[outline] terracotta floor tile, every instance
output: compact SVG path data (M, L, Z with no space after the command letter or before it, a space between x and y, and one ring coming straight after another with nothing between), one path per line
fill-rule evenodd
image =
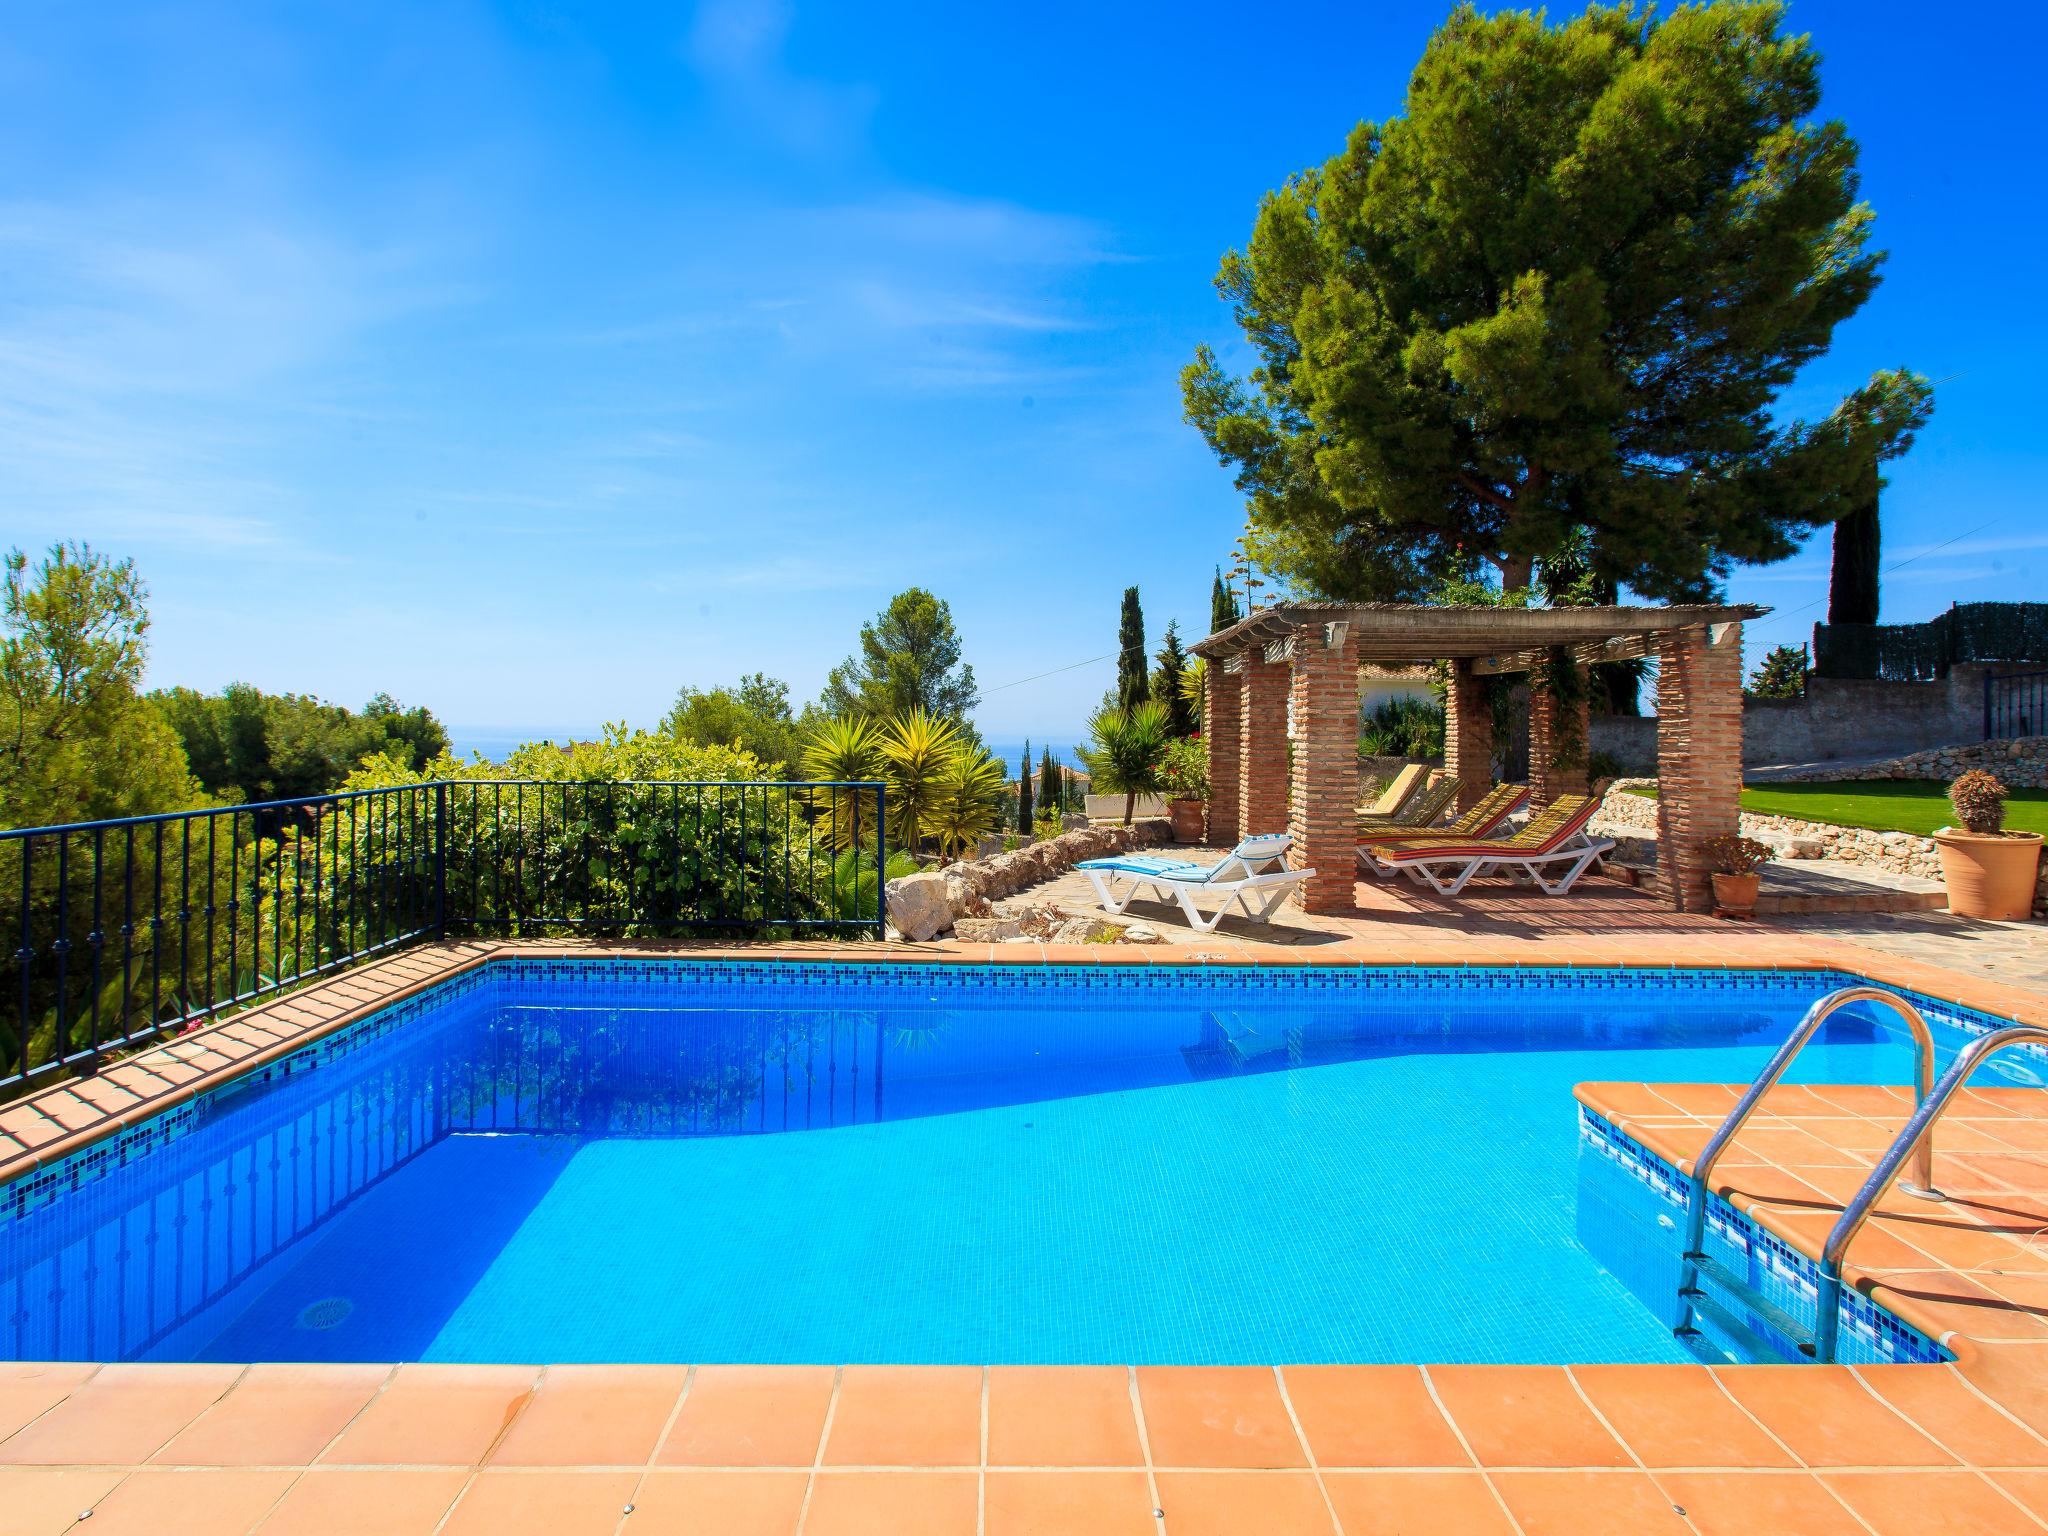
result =
M984 1536L1156 1536L1157 1526L1147 1479L1142 1471L1061 1470L1057 1471L996 1471L986 1478Z
M481 1460L531 1398L537 1371L525 1366L455 1366L412 1364L400 1367L387 1386L321 1458L328 1464L434 1465L471 1466Z
M1514 1528L1483 1476L1476 1472L1323 1472L1323 1482L1345 1536L1414 1536L1418 1533L1453 1533L1457 1536L1512 1536Z
M640 1480L637 1472L484 1470L472 1480L442 1528L442 1536L613 1536Z
M260 1536L431 1536L471 1476L465 1469L395 1469L356 1470L313 1468L297 1480L260 1528Z
M1596 1365L1571 1368L1580 1388L1613 1430L1647 1467L1793 1468L1798 1462L1722 1391L1704 1366Z
M1555 1367L1493 1366L1432 1366L1427 1372L1447 1413L1483 1466L1566 1467L1621 1467L1631 1465L1626 1452L1579 1397L1565 1371Z
M167 1465L268 1466L310 1463L370 1401L392 1370L384 1365L260 1363L252 1366L236 1386L154 1456L151 1460Z
M1954 1460L1869 1393L1848 1369L1808 1365L1715 1367L1714 1373L1731 1394L1810 1466L1947 1466Z
M836 1375L831 1367L739 1366L699 1366L675 1422L656 1459L661 1464L708 1466L811 1466L816 1459Z
M6 1512L0 1526L12 1536L59 1536L72 1530L80 1515L101 1499L127 1474L124 1470L65 1467L0 1468L0 1511Z
M1973 1472L1931 1472L1909 1477L1877 1472L1835 1472L1823 1474L1823 1481L1854 1509L1878 1536L2023 1536L2039 1536L2041 1526L1983 1477Z
M981 1458L982 1371L979 1367L895 1366L849 1366L843 1370L824 1456L825 1464L839 1466L976 1466Z
M805 1536L973 1536L978 1526L979 1475L965 1472L828 1472L816 1476L804 1525Z
M988 1464L1035 1467L1142 1466L1144 1458L1138 1435L1129 1374L1123 1367L992 1367L988 1376Z
M4 1440L63 1400L70 1392L90 1378L98 1367L87 1363L10 1363L0 1363L0 1440Z
M635 1512L625 1527L631 1536L791 1536L796 1531L810 1477L806 1471L716 1470L657 1470L646 1477L635 1498Z
M144 1469L129 1476L99 1503L84 1528L94 1536L241 1536L254 1528L300 1474L284 1470L217 1469L194 1470Z
M1750 1472L1730 1471L1659 1473L1659 1482L1675 1504L1684 1509L1699 1536L1765 1536L1779 1532L1804 1536L1867 1536L1867 1530L1811 1472Z
M108 1365L42 1416L0 1445L0 1464L132 1464L144 1461L227 1391L244 1369L233 1365Z
M1282 1371L1288 1396L1315 1460L1320 1467L1471 1467L1472 1461L1438 1409L1419 1368L1408 1366L1293 1366Z
M1691 1530L1672 1502L1649 1476L1636 1471L1518 1471L1493 1473L1493 1481L1525 1536L1677 1536Z
M1312 1473L1288 1471L1183 1471L1157 1473L1160 1504L1165 1513L1165 1529L1172 1536L1309 1536L1331 1536L1337 1530L1317 1479Z
M656 1447L683 1390L688 1371L683 1366L573 1365L548 1368L532 1398L490 1456L492 1466L644 1466Z
M1148 1445L1155 1465L1210 1468L1304 1468L1308 1463L1271 1370L1265 1367L1143 1367L1136 1371Z
M2007 1470L1987 1474L1993 1482L2028 1509L2045 1524L2048 1524L2048 1469L2020 1471Z
M1857 1374L1885 1401L1968 1464L1980 1467L2048 1467L2048 1441L2013 1421L1968 1386L1953 1367L1944 1366L1857 1367Z

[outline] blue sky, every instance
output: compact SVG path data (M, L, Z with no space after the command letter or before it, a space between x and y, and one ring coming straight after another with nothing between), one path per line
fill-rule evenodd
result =
M979 722L990 739L1069 737L1113 674L1109 661L1003 687L1112 649L1120 589L1138 580L1152 625L1205 630L1209 574L1242 525L1229 480L1179 414L1176 373L1198 342L1235 339L1210 283L1219 253L1247 235L1260 192L1334 151L1357 119L1389 114L1442 4L966 7L875 5L138 5L12 7L0 40L0 543L81 537L137 559L154 591L154 681L214 688L236 679L358 703L380 687L456 722L585 732L607 718L653 723L676 691L765 668L808 697L891 591L922 583L951 600L986 696ZM1827 102L1863 143L1865 189L1892 257L1885 286L1787 403L1811 413L1878 367L1902 363L1944 380L1935 421L1886 496L1887 620L1922 619L1956 599L2041 597L2048 571L2040 401L2042 226L2036 68L2048 26L2032 6L2004 12L1995 36L1922 5L1797 0L1791 16L1824 50ZM1802 639L1825 594L1826 540L1798 559L1738 578L1733 594L1779 606L1750 645Z

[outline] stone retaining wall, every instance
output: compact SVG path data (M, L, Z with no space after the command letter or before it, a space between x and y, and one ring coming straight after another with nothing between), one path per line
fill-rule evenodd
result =
M1881 832L1787 817L1743 812L1740 818L1741 834L1772 845L1781 859L1825 859L1864 865L1939 882L1942 877L1938 852L1933 839L1903 832ZM1657 801L1626 792L1631 786L1656 788L1656 779L1617 779L1608 790L1592 826L1602 835L1616 838L1626 852L1628 843L1654 843L1657 826ZM2036 914L2048 909L2048 858L2037 875Z
M924 941L949 930L957 918L987 915L990 903L1065 872L1084 860L1171 841L1171 823L1164 819L1144 819L1127 826L1119 824L1072 831L1020 849L891 880L885 888L888 924L905 939Z
M1860 782L1894 780L1934 780L1946 783L1973 769L1988 769L2010 788L2048 788L2048 737L2037 736L2007 741L1993 741L1935 749L1868 764L1837 768L1817 767L1777 782Z

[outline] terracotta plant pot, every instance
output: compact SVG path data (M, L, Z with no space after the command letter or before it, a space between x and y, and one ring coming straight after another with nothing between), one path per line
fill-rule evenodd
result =
M1939 854L1950 911L1956 915L2006 921L2030 918L2036 887L2036 875L2043 839L2039 833L1978 834L1954 829L1938 829L1933 835Z
M1757 900L1761 877L1759 873L1733 874L1716 872L1711 875L1716 905L1719 910L1735 916L1753 916Z
M1199 798L1171 799L1168 807L1174 840L1179 843L1200 844L1205 838L1205 802Z

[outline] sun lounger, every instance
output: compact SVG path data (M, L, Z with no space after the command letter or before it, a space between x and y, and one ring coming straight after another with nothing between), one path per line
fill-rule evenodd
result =
M1547 894L1565 894L1582 874L1614 846L1611 840L1589 838L1584 830L1601 802L1594 796L1564 796L1537 814L1521 831L1506 839L1444 839L1414 838L1360 845L1359 858L1368 870L1384 879L1402 873L1444 895L1458 895L1474 877L1501 872L1530 881Z
M1420 832L1430 828L1455 800L1461 784L1456 778L1447 774L1440 776L1411 797L1403 808L1389 817L1362 811L1357 814L1357 829L1361 835L1382 831L1399 831Z
M1391 816L1400 810L1415 794L1422 785L1430 771L1427 764L1412 763L1403 767L1371 806L1364 808L1363 814L1374 816Z
M1505 822L1528 798L1528 789L1519 785L1496 784L1481 800L1449 826L1433 831L1393 828L1363 831L1358 839L1362 847L1413 840L1421 836L1436 841L1457 841L1495 837Z
M1289 869L1283 862L1292 837L1284 833L1247 838L1214 866L1161 856L1131 855L1084 861L1075 867L1087 875L1104 909L1120 915L1141 893L1150 890L1161 900L1178 902L1191 925L1200 932L1213 932L1235 900L1251 920L1265 922L1293 890L1316 872L1311 869ZM1224 894L1224 903L1215 913L1205 915L1194 905L1193 894L1199 891ZM1111 882L1128 881L1131 887L1119 896Z

